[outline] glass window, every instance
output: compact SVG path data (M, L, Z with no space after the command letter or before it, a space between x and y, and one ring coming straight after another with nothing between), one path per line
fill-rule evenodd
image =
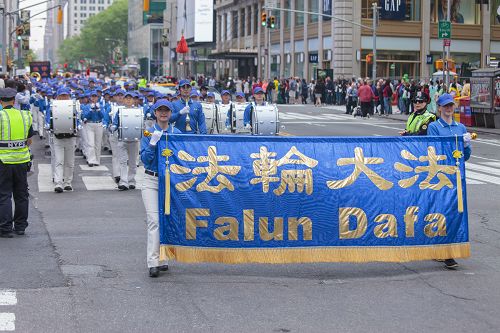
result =
M292 12L288 12L288 11L283 13L283 20L285 27L286 28L290 28L291 24L291 18ZM285 7L283 8L290 8L290 0L285 0Z
M295 25L298 26L303 25L304 23L304 14L302 13L295 13ZM296 10L304 10L304 0L296 0Z
M500 25L500 0L491 0L490 13L491 11L491 24L494 25Z
M466 24L481 24L481 6L478 4L476 4L477 0L451 0L450 14L450 18L452 23ZM431 22L437 22L446 19L447 7L447 0L431 0Z
M308 0L308 11L311 12L319 12L319 5L318 0ZM309 23L311 23L318 22L319 18L318 15L308 15L309 19L308 18Z

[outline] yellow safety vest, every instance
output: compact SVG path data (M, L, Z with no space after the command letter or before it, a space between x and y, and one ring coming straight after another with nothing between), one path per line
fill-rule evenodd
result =
M30 155L27 143L28 134L32 124L32 117L30 111L22 111L14 108L0 109L0 160L5 164L18 164L30 162Z

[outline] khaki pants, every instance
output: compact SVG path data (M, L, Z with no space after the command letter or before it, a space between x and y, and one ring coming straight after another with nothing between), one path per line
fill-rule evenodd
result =
M112 151L112 171L113 177L119 177L120 175L119 151L118 146L118 139L117 134L116 132L112 133L108 132L110 147Z
M54 177L55 187L60 187L71 186L73 175L74 169L75 155L76 137L66 138L62 139L58 139L54 137L53 142L53 148L54 154L52 157L54 160Z
M87 162L91 164L95 164L99 165L101 156L101 150L103 131L102 123L87 123L87 135L88 149Z
M124 141L118 141L118 147L120 170L120 180L119 185L126 185L124 186L135 185L135 177L137 169L137 162L139 147L139 141L132 141L128 142Z
M32 121L33 119L32 125L33 131L39 131L39 126L40 124L43 129L44 123L39 124L39 108L31 104L30 109L32 116Z
M147 262L148 268L165 265L169 262L160 262L159 258L160 250L159 218L158 186L159 178L146 174L145 173L141 192L146 213L147 233Z

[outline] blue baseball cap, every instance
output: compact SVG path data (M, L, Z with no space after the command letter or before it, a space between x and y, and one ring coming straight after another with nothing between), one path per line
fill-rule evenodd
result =
M98 94L96 90L90 92L90 96L98 96Z
M445 93L438 98L437 103L439 106L443 106L451 104L454 104L454 100L452 96L449 94Z
M159 108L163 106L167 107L170 111L173 111L174 109L173 104L169 101L165 99L159 99L152 107L153 111L155 111Z
M208 92L207 95L207 97L211 97L215 98L215 94L212 92Z
M181 87L187 85L191 86L191 85L190 81L186 79L182 79L181 81L180 79L178 86Z
M224 90L221 92L221 96L227 94L231 95L229 94L231 93L227 90Z
M122 89L118 89L115 91L115 95L119 95L120 94L124 95L125 93L126 92Z
M199 96L199 94L197 90L196 89L192 89L190 93L190 96Z
M263 89L260 87L255 87L253 91L253 94L264 93Z
M57 96L64 95L71 95L71 91L67 88L62 88L58 89L56 94Z
M236 92L236 97L241 97L245 98L245 94L242 92L238 92L237 94Z

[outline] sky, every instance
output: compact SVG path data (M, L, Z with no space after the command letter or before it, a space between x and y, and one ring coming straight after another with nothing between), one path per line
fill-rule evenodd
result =
M43 49L43 39L47 13L46 12L34 17L31 21L31 25L30 48L36 52L37 49ZM19 4L20 9L27 7L31 5L36 5L27 9L30 10L30 16L32 17L38 13L45 11L47 8L47 3L44 3L37 5L40 1L41 0L21 0Z

